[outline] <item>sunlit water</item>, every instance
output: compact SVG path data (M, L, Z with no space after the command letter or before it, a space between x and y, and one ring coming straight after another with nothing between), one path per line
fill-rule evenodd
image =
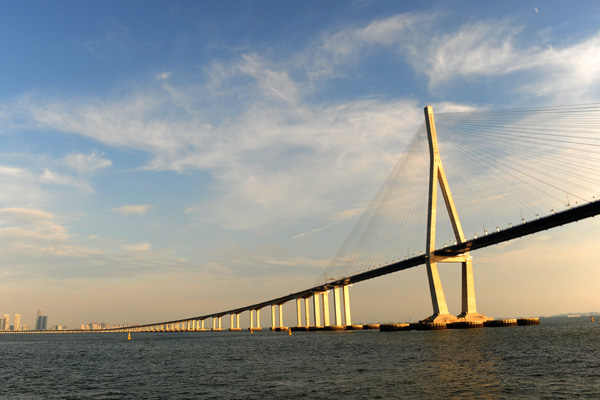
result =
M540 326L490 328L466 330L391 332L367 331L325 332L263 333L134 333L130 342L126 334L0 335L0 399L237 399L304 398L308 399L433 398L586 398L600 398L600 323L583 318L544 318Z

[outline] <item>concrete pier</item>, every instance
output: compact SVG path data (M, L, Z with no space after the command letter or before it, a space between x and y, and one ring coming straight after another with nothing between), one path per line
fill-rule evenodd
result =
M518 319L517 320L517 325L521 326L534 325L538 325L541 323L540 322L539 318L520 318Z
M485 327L500 327L517 326L517 320L515 319L497 319L499 320L495 320L485 321L484 324Z
M346 326L336 325L325 326L325 330L330 331L342 331L346 329Z
M484 326L484 321L458 321L451 323L447 324L448 329L466 329L479 328L483 328Z
M321 294L322 305L323 309L323 325L326 327L330 325L329 304L329 302L328 291L326 291Z
M276 307L273 303L271 306L271 330L274 331L275 331L276 325L275 306Z
M350 306L349 287L350 286L346 285L343 287L344 303L344 309L345 325L347 326L351 326L352 324Z
M297 298L296 301L296 305L297 321L296 326L298 327L302 325L301 316L301 298Z
M363 325L363 329L368 330L376 330L380 329L380 324L376 323L374 324L365 324Z
M337 326L341 326L342 324L341 311L340 294L339 287L335 287L333 288L334 296L334 311L335 325Z
M317 328L323 326L321 325L320 306L319 301L320 295L319 297L320 292L314 292L313 295L313 300L314 324L313 326Z
M310 318L309 297L305 297L304 299L305 307L305 326L308 327L310 326Z
M280 330L287 330L283 323L283 304L279 304L279 326Z
M293 331L309 331L309 327L307 326L296 326L289 328Z
M408 323L388 323L384 324L380 324L380 331L383 332L397 331L414 330L416 327Z
M363 330L363 325L355 324L353 325L347 325L345 326L345 330Z
M262 331L262 329L260 325L260 309L256 309L256 310L250 310L250 325L247 329L252 332L257 331ZM256 311L256 326L254 323L254 312Z

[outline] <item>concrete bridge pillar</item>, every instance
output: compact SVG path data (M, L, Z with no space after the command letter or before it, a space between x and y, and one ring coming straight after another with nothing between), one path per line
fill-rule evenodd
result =
M345 325L349 326L352 325L350 306L349 287L349 285L346 285L343 287L344 303Z
M273 303L271 306L271 330L274 331L275 331L276 325L275 306L276 307Z
M309 298L307 297L304 298L305 308L305 317L306 327L309 327L310 325L310 317Z
M320 293L318 292L313 293L314 322L314 326L317 327L323 326L321 324L320 307L319 303Z
M249 316L250 322L249 320L250 328L251 329L255 328L254 327L254 310L250 310Z
M298 298L296 300L297 322L297 325L295 326L301 326L301 300L302 299Z
M260 320L260 309L257 309L256 312L256 327L257 329L261 329Z
M339 287L334 287L333 292L334 290L334 304L335 324L336 326L340 326L342 325L341 316L340 292Z
M323 320L324 326L330 326L329 302L328 295L328 291L326 291L322 293L323 308Z
M240 313L236 314L236 318L237 322L236 327L238 329L240 329L240 314L238 314Z
M279 304L279 327L282 328L284 327L283 320L283 304Z

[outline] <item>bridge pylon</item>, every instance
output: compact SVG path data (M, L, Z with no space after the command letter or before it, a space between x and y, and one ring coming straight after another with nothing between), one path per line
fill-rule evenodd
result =
M433 308L433 314L424 320L425 322L440 323L449 323L457 321L483 321L491 319L477 312L473 276L472 258L468 252L455 256L438 256L434 255L435 247L436 219L437 213L437 188L440 187L457 243L465 243L465 238L451 193L445 173L439 151L433 111L431 105L424 108L430 154L430 170L428 208L427 235L427 243L426 247L427 255L426 265ZM462 312L457 317L449 313L437 267L437 262L462 262Z

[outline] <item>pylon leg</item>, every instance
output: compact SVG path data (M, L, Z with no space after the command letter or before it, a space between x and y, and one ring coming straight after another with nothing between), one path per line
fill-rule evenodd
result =
M443 290L437 267L437 263L432 263L427 261L426 265L429 283L433 309L434 313L429 317L424 320L425 322L438 323L447 323L455 321L457 318L449 313Z
M485 321L493 319L477 312L474 284L472 260L469 256L466 261L462 263L462 311L458 318L468 321Z

